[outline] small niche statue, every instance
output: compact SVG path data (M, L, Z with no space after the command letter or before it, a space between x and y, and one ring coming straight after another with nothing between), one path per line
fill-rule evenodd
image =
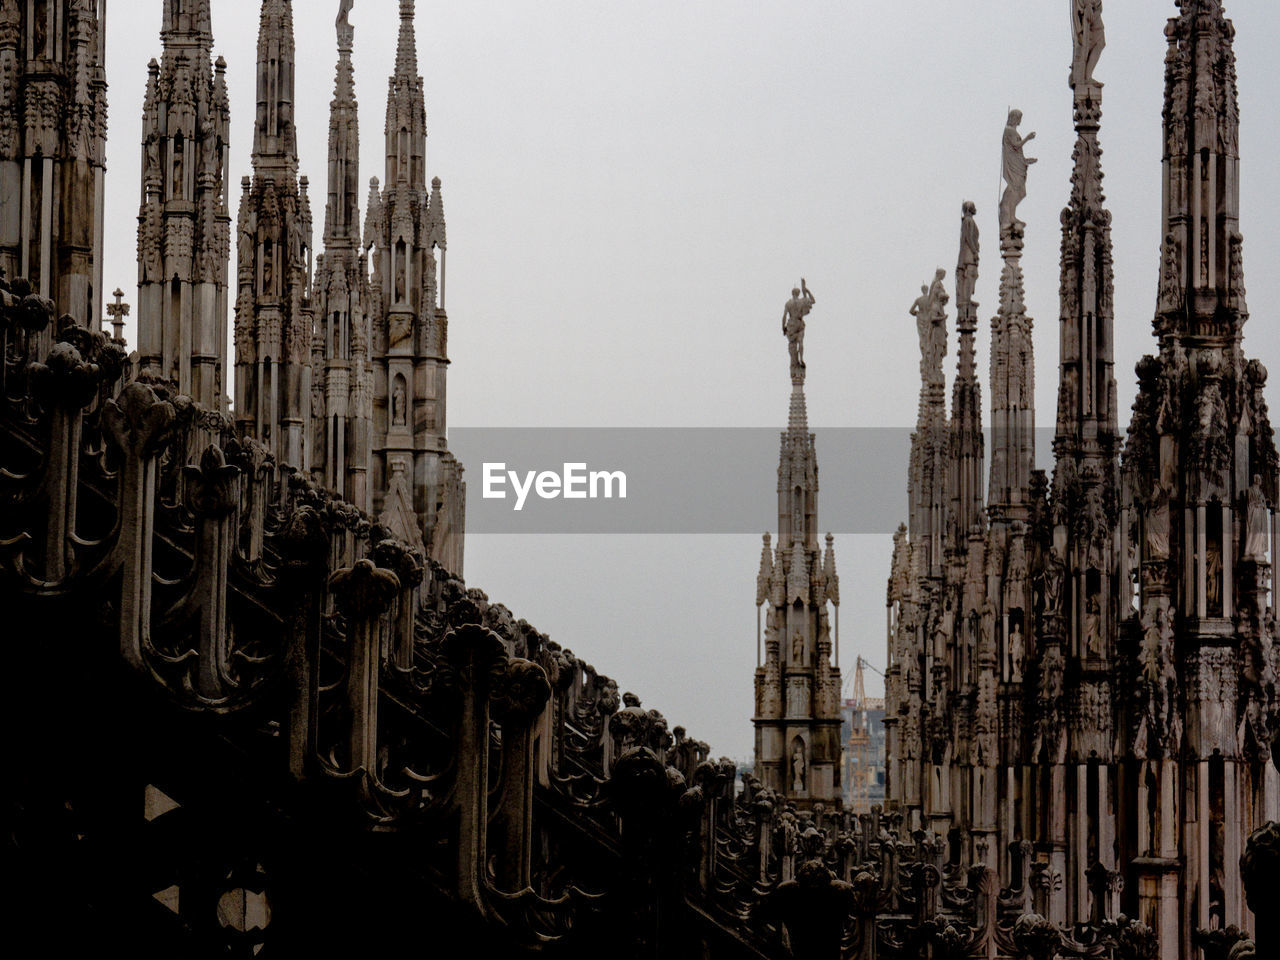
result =
M1246 495L1246 509L1243 559L1246 561L1267 562L1268 542L1269 513L1266 498L1261 485L1261 475L1255 474Z
M793 792L799 793L805 789L805 779L806 767L803 746L797 742L792 755L792 776L793 780L792 787Z
M406 424L406 391L403 381L397 378L393 390L392 404L393 414L393 424L402 426Z

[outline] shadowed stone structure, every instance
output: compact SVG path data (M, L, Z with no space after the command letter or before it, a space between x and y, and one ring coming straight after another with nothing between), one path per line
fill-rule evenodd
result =
M1004 137L1000 308L992 323L992 456L986 514L965 495L974 457L973 414L953 401L950 452L939 466L940 400L925 370L920 421L911 460L912 523L896 537L889 587L888 806L908 823L950 839L946 869L983 865L1037 918L1020 923L1019 941L1032 956L1074 955L1054 930L1124 914L1141 919L1141 937L1116 933L1117 948L1162 960L1242 955L1256 922L1261 950L1269 920L1250 912L1238 869L1247 836L1280 815L1280 786L1273 754L1280 715L1275 615L1269 605L1275 549L1278 460L1263 390L1267 371L1241 349L1246 310L1239 204L1238 117L1232 27L1218 0L1184 0L1167 28L1162 249L1155 328L1158 351L1137 364L1138 388L1126 443L1116 408L1111 216L1104 205L1099 137L1102 86L1092 75L1105 42L1100 1L1074 0L1071 85L1076 136L1069 202L1062 214L1059 383L1051 479L1034 469L1032 323L1023 306L1022 225L1013 211L1025 194L1026 159L1013 110ZM955 398L968 389L964 322ZM1253 865L1271 856L1267 832L1260 830ZM940 474L953 493L939 512ZM933 517L948 515L941 543Z

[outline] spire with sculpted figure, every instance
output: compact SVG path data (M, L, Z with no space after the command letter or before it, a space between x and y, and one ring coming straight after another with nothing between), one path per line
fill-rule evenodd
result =
M757 582L757 608L765 613L763 658L757 643L758 663L755 675L755 773L762 783L805 810L818 802L829 806L841 799L840 678L837 655L839 594L832 534L825 535L825 547L818 534L818 473L814 435L809 431L804 390L806 371L804 344L806 319L816 301L803 278L784 307L782 328L789 344L791 388L787 427L781 434L778 473L778 535L775 549L769 534L765 533ZM835 612L834 635L828 603Z

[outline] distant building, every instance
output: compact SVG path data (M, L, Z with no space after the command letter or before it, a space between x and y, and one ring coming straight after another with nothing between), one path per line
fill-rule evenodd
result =
M885 714L885 702L883 698L870 698L865 695L863 680L863 661L859 657L855 673L853 697L843 700L841 711L842 722L841 735L842 748L841 779L845 810L855 814L869 813L872 806L884 803L886 779L885 767L886 745L884 720Z

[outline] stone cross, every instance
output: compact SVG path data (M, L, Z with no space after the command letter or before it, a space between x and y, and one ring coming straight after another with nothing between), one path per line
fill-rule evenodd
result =
M130 313L130 305L122 300L124 294L122 290L118 288L113 293L115 303L106 305L105 310L110 317L110 321L114 331L113 338L117 343L124 343L123 332L124 320Z

